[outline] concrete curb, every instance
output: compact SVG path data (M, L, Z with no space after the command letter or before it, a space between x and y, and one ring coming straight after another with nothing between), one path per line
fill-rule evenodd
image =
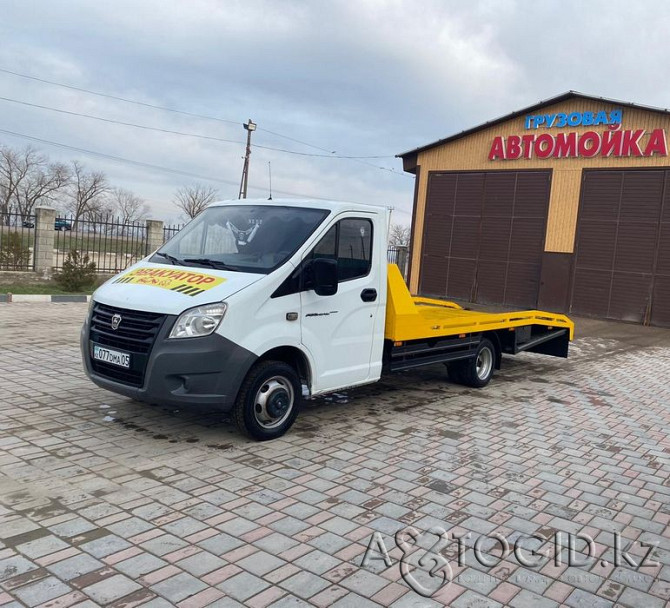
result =
M0 294L0 303L25 303L34 302L45 303L43 302L56 303L85 302L90 301L91 295L58 295L36 294L9 294Z

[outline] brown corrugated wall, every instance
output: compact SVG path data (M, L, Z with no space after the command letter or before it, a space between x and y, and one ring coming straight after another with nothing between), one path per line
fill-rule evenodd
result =
M531 133L585 132L590 130L603 131L605 126L528 130L524 129L524 116L514 119L477 132L461 139L418 153L417 164L421 169L418 176L418 193L412 247L412 265L410 285L411 290L416 293L419 288L421 258L428 177L431 171L553 169L553 175L545 242L545 252L573 253L581 186L582 168L596 169L600 168L670 166L670 157L630 158L597 157L590 159L579 158L551 159L487 160L491 145L495 136L521 135ZM670 116L638 109L623 108L623 129L644 129L648 132L661 127L670 133ZM575 99L539 109L536 114L581 112L619 109L619 106L587 100Z

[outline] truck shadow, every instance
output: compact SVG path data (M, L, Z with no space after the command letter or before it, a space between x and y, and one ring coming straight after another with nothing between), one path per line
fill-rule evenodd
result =
M488 399L486 392L470 389L450 383L445 367L440 364L409 372L402 372L388 377L377 383L341 391L320 397L305 400L298 419L287 435L308 439L331 434L327 431L337 422L337 435L347 430L341 424L345 418L352 427L364 422L387 422L396 414L421 409L436 401L467 395L480 399ZM191 444L216 450L230 451L256 442L240 435L230 415L212 407L197 406L179 409L161 405L150 405L119 397L112 405L99 405L103 422L143 438L151 439L175 447Z
M497 372L490 386L484 389L471 389L451 383L444 365L440 364L387 376L377 383L345 390L304 401L301 413L286 438L312 439L351 435L363 424L387 425L404 412L420 416L425 408L427 416L432 416L437 408L458 424L474 418L486 417L486 407L497 401L526 402L545 392L550 394L552 386L573 388L577 385L569 372L587 362L615 356L621 351L621 342L586 336L575 340L570 358L566 360L527 354L504 358L502 371ZM229 451L252 445L269 446L273 443L257 443L239 434L230 415L214 408L192 407L177 409L166 406L139 403L120 397L115 397L107 402L115 405L99 405L104 423L161 443L168 449L182 450L186 444L217 450ZM109 394L100 392L101 398L110 399Z

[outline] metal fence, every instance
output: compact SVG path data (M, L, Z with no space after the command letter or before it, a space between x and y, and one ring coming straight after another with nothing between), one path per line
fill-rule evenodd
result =
M163 228L163 242L167 241L179 232L183 227L183 225L172 225L168 226L166 224Z
M387 250L387 259L388 263L398 264L399 259L399 255L400 249L394 246L389 246Z
M396 246L390 245L387 249L387 262L398 265L403 277L407 278L408 262L408 248L405 246Z
M54 225L54 268L59 271L74 250L82 257L88 256L89 261L95 263L97 273L118 273L147 255L147 235L145 222L123 222L121 218L109 216L92 219L86 219L63 216L57 216Z
M387 260L389 263L404 264L404 260L401 253L406 252L406 247L389 246L387 250ZM183 227L183 225L165 225L163 228L163 242L166 242L180 231Z
M23 215L18 213L8 212L1 215L0 222L0 270L25 271L30 271L34 269L35 227L35 215Z
M111 216L76 219L72 216L57 215L53 227L53 265L47 252L46 266L61 271L65 262L76 253L79 263L85 258L94 263L96 272L105 273L117 273L135 263L149 253L148 246L147 224L144 220L126 223L120 218ZM35 215L22 215L18 213L1 213L0 218L0 270L23 271L35 270L36 220ZM404 274L407 258L406 247L389 246L387 250L388 261L399 265ZM184 225L163 225L163 243L179 232ZM44 250L40 255L40 264L44 264ZM41 251L45 248L40 239Z

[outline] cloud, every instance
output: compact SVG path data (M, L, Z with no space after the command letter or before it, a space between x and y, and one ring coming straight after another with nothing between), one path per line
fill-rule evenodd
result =
M241 123L251 117L259 126L252 139L256 144L318 154L333 150L343 155L382 155L387 158L360 161L300 156L255 148L251 157L250 194L267 197L268 162L272 163L274 190L394 206L399 220L409 223L414 182L392 156L569 89L665 106L669 87L661 77L670 52L664 43L669 19L663 3L549 1L532 3L507 1L453 2L431 1L301 2L178 0L118 0L113 3L56 0L37 3L7 3L1 25L0 67L119 96L233 120L234 124L203 120L101 98L0 73L0 96L167 129L194 132L242 142L245 136ZM223 197L236 198L242 164L243 144L216 142L124 127L0 102L0 128L229 182L215 183ZM132 189L150 202L155 214L168 217L175 213L170 201L174 189L191 179L40 145L54 158L80 158L89 166L105 170L115 184ZM21 140L0 136L3 141L17 146ZM317 146L310 147L268 131Z

